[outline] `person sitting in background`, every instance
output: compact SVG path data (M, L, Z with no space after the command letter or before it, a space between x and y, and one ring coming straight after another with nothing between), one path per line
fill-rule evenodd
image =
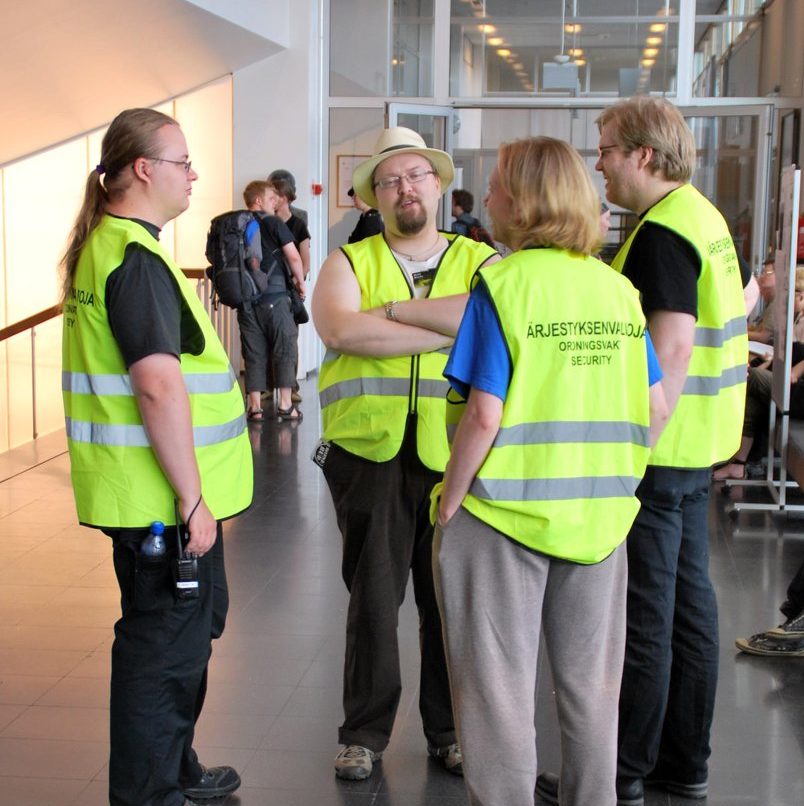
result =
M356 225L348 239L349 244L358 242L366 238L384 231L384 223L381 215L378 210L365 203L355 191L353 187L350 187L348 194L352 201L354 208L360 211L360 216Z
M773 343L774 327L774 308L773 304L776 287L774 262L773 258L769 258L764 262L762 271L758 277L758 284L764 307L761 313L753 323L749 323L748 332L748 340L757 341L769 345Z
M724 465L713 471L713 480L740 479L745 479L747 461L757 435L764 432L768 423L768 415L772 392L772 360L768 359L756 367L749 367L741 445L736 454ZM790 377L790 417L804 420L804 333L794 331L792 349L792 367ZM797 268L796 274L794 304L795 308L795 325L801 332L804 322L804 268Z
M787 598L780 608L786 619L781 625L761 633L755 634L748 638L738 638L735 643L740 651L750 654L777 657L804 657L804 563L803 561L787 590Z

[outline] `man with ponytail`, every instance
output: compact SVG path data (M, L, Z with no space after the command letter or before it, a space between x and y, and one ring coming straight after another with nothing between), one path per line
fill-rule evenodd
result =
M115 627L111 676L109 794L112 806L182 806L235 791L241 780L232 767L203 768L192 748L194 727L204 700L211 643L223 630L228 603L220 522L250 506L253 473L240 392L224 350L196 294L158 239L160 228L187 209L193 183L198 177L189 160L184 135L174 119L150 109L129 109L116 116L103 139L101 161L88 177L85 195L65 257L63 367L63 393L72 479L79 522L111 536L115 571L120 586L122 615ZM186 598L174 580L180 530L185 534L184 556L197 562L198 597ZM166 550L158 557L147 556L140 549L154 521L164 522Z

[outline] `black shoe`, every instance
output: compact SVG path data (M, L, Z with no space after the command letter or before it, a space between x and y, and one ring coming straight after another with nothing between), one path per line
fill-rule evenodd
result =
M616 784L617 800L617 806L644 806L644 789L642 779L635 779L617 778Z
M241 779L237 772L230 766L219 766L206 768L202 767L202 776L196 784L183 790L185 797L192 800L202 800L220 797L235 791L241 785Z
M638 779L617 779L616 785L618 806L644 806L644 793L642 781ZM536 794L547 803L556 806L558 802L558 776L552 773L546 772L538 775L535 790Z
M708 782L704 781L699 783L687 783L661 778L657 778L649 777L646 781L649 786L659 788L671 793L687 799L699 800L707 798L708 790Z
M557 806L558 802L558 786L559 780L557 775L549 772L539 773L536 780L535 793L544 801L552 806Z

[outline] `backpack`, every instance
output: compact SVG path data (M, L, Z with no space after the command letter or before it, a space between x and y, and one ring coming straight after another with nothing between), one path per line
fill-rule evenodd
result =
M467 233L467 237L475 241L484 243L494 248L496 248L493 240L488 230L484 228L478 219L474 219L474 223L468 227Z
M213 307L218 308L218 300L225 305L236 309L244 307L248 310L251 304L259 295L259 290L245 262L245 231L248 223L256 219L253 212L246 210L236 210L219 215L212 219L207 239L205 254L210 264L205 273L213 284Z

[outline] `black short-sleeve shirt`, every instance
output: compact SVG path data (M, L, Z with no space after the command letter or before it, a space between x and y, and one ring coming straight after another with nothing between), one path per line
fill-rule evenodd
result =
M652 220L643 223L634 238L623 268L623 273L640 292L643 310L647 316L656 310L687 313L697 318L698 307L697 284L701 270L701 260L695 246L678 233ZM738 254L743 286L747 285L751 278L750 268Z
M294 243L298 249L303 240L310 240L311 236L307 225L302 219L297 216L292 214L289 219L285 222L286 225L293 235Z
M286 285L283 260L281 250L285 245L294 243L293 234L287 226L279 217L272 215L266 215L260 218L260 228L262 240L263 258L261 265L261 270L269 274L267 293L285 293Z
M122 263L112 271L107 280L105 298L110 327L120 349L127 368L137 361L150 355L160 353L171 354L179 358L182 352L197 355L203 351L205 340L200 328L183 297L175 279L162 259L139 243L132 243L127 246ZM136 219L130 219L148 231L157 240L160 230L150 223Z

